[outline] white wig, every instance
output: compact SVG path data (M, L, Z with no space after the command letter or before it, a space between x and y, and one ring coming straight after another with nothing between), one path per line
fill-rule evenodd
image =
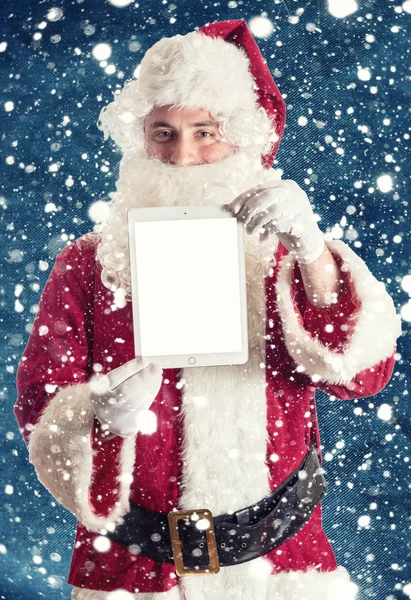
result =
M104 139L111 137L122 152L143 150L144 141L144 120L155 106L173 106L181 108L198 108L206 110L220 123L220 133L225 140L254 157L269 153L278 138L273 121L259 104L255 91L256 85L250 70L250 61L244 50L220 38L211 37L199 32L191 32L184 36L178 35L171 38L163 38L147 51L141 63L139 77L127 82L121 91L115 94L114 100L101 110L97 126L104 134Z

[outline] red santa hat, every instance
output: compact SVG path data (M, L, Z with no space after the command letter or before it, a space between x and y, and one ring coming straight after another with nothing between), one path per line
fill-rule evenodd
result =
M251 73L255 82L254 90L258 100L259 105L263 108L273 121L278 139L275 143L270 153L263 157L264 164L271 167L279 147L285 124L286 114L286 105L277 87L266 62L261 53L245 21L243 20L230 20L209 24L204 26L199 29L200 32L212 37L221 37L227 42L234 44L245 51L249 59Z
M105 139L110 135L121 149L136 148L141 142L142 123L146 115L156 106L169 105L205 109L224 123L223 130L227 138L243 149L254 150L262 157L263 164L267 167L271 166L279 146L285 123L285 104L259 49L245 21L233 20L209 24L194 32L162 39L149 49L143 58L137 79L127 82L120 93L116 95L114 102L103 108L99 117L98 127L104 131Z

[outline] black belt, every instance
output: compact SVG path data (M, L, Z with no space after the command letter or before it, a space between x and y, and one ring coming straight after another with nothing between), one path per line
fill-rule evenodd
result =
M326 492L326 483L319 461L316 447L312 444L300 466L275 490L256 504L233 513L213 517L207 509L186 510L167 513L154 512L131 503L130 510L123 518L123 522L113 531L106 534L109 539L121 545L130 547L130 551L148 556L158 562L174 563L178 575L213 573L218 572L220 566L230 566L242 563L267 554L288 540L305 525L317 505Z

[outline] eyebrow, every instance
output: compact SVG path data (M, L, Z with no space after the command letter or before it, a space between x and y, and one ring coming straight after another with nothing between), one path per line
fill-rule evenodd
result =
M191 128L209 126L213 127L217 127L217 123L212 121L202 121L200 122L192 123L188 126L191 127ZM152 128L161 127L165 127L174 129L174 127L170 124L164 121L155 121L151 123L150 127Z

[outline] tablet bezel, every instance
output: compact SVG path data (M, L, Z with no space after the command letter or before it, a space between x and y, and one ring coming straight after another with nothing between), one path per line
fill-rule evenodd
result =
M148 207L131 209L128 214L128 224L132 297L134 299L138 298L137 266L135 242L135 232L134 223L144 221L185 220L219 218L233 218L237 221L239 273L241 330L242 350L235 352L163 355L148 355L142 356L146 361L159 364L163 368L180 368L206 366L214 366L244 364L248 361L247 299L246 294L246 275L244 245L244 225L228 210L222 205L216 206L185 206L163 207ZM141 357L140 320L138 301L132 301L132 307L135 355Z

